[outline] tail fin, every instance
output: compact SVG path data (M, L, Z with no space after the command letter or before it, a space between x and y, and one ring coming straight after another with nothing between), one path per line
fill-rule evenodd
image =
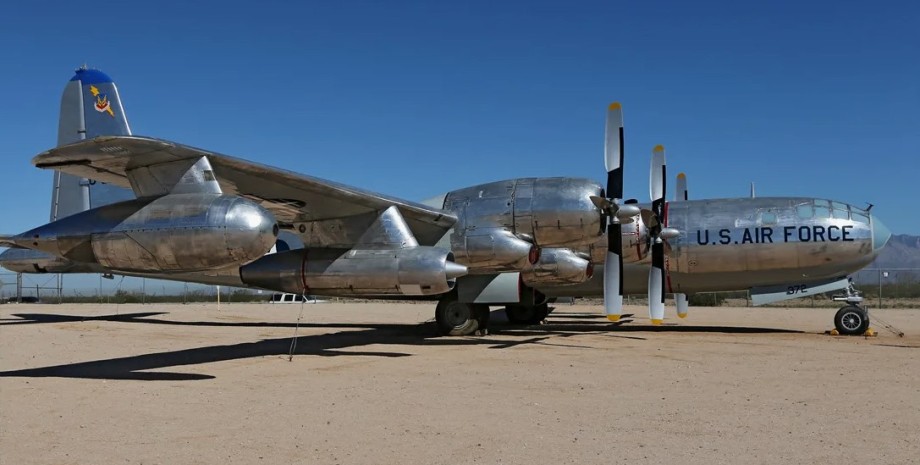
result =
M61 101L57 146L60 146L103 135L130 135L131 133L117 89L112 79L103 72L83 67L77 70L64 89ZM110 203L133 198L133 193L129 190L92 181L55 171L53 183L50 220L54 221L85 210Z

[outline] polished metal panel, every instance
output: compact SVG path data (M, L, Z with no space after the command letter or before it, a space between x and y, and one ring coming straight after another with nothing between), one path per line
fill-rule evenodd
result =
M12 248L0 253L0 265L11 271L19 273L73 273L96 272L96 269L89 265L76 262L44 252L36 250L17 248Z
M455 226L451 243L461 243L464 236L480 228L503 228L518 236L531 238L539 247L557 247L592 244L602 233L600 215L590 197L600 195L601 187L591 180L571 178L521 178L478 185L450 192L445 199L444 208L462 218L463 222Z
M236 196L208 194L182 194L123 202L86 211L40 227L14 237L16 245L44 251L77 262L96 263L115 270L139 272L150 271L198 271L248 263L262 256L274 245L278 230L271 213L250 201Z
M866 266L877 256L890 234L878 220L859 208L838 203L840 213L823 215L814 208L829 202L825 200L806 198L757 198L696 200L668 203L668 226L680 231L680 236L666 241L669 249L666 278L669 292L693 293L750 289L755 286L772 286L788 284L806 284L848 275ZM648 265L644 262L625 265L624 292L632 294L644 294L647 290ZM583 284L574 286L540 286L539 291L555 296L601 295L600 275ZM600 254L592 254L593 261Z
M542 248L538 262L531 265L525 266L521 273L521 278L526 285L537 288L548 285L561 286L582 283L590 279L593 273L593 266L588 260L578 255L570 249L558 248Z
M419 245L397 207L390 206L380 214L376 221L368 228L364 232L357 242L360 246L377 246L387 248L399 248L416 247Z
M269 255L240 268L240 277L246 285L283 292L304 293L332 296L343 295L374 296L399 295L436 295L450 291L454 284L454 278L464 275L466 271L463 266L452 262L453 258L449 251L435 247L420 246L400 249L353 249L349 250L318 248L299 249Z
M534 245L514 236L511 232L504 229L492 228L470 231L462 237L462 243L452 245L458 262L468 266L473 273L486 273L506 271L516 271L527 265L535 249Z
M271 211L283 226L292 228L295 223L305 223L346 218L368 213L371 222L380 211L392 206L397 206L419 244L434 245L456 221L456 216L442 210L349 186L171 142L136 136L100 137L49 150L33 158L34 165L130 188L127 170L182 160L196 160L207 157L223 192L249 198ZM303 239L312 245L328 245L315 243Z
M566 247L579 248L585 253L591 253L590 248L602 236L601 217L590 197L600 195L601 187L591 180L567 178L521 178L478 185L450 192L444 199L444 209L454 213L459 219L450 234L451 249L457 254L457 261L470 267L472 273L488 273L502 271L519 271L530 263L527 259L530 244L546 248Z
M218 194L222 193L211 166L207 157L203 156L197 159L183 159L155 164L145 164L134 167L129 162L126 175L137 197L160 196L171 194L180 194L203 193Z

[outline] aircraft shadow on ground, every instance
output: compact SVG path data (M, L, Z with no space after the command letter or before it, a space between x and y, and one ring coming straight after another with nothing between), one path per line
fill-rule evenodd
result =
M563 345L567 347L591 347L565 344L552 344L549 339L590 333L605 334L626 339L645 340L642 336L619 334L627 332L772 333L798 333L799 331L763 328L696 326L670 326L620 325L611 323L599 315L596 321L565 321L566 315L551 319L548 324L525 326L509 326L498 323L491 328L493 335L509 336L519 338L514 340L496 339L488 336L472 337L435 337L436 329L434 322L415 324L299 323L301 328L342 329L346 331L296 337L294 355L338 356L403 357L413 354L395 351L356 351L351 349L368 345L449 346L485 345L493 349L505 349L528 344ZM211 346L27 369L0 372L0 377L54 377L96 379L158 381L184 381L213 379L212 374L148 371L174 367L206 364L213 362L259 357L288 355L294 338L284 337L236 344ZM18 320L0 322L0 326L79 322L107 322L209 327L244 327L295 328L298 323L257 322L177 321L153 317L167 314L167 312L139 312L115 315L85 316L46 314L13 314Z

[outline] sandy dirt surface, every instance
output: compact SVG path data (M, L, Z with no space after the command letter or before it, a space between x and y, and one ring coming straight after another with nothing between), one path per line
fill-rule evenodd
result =
M669 316L664 327L648 327L645 308L634 307L635 321L617 327L606 322L599 307L560 305L544 326L512 327L501 323L501 312L494 312L492 334L484 337L435 338L431 304L306 304L292 362L287 359L301 305L105 305L0 305L0 464L194 464L203 463L425 464L796 463L919 463L920 447L920 310L878 310L871 313L907 333L902 339L878 326L878 338L828 336L834 310L693 308L686 321Z

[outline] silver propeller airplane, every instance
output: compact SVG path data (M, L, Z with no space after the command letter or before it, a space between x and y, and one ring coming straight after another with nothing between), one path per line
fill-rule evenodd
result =
M488 183L456 190L423 203L412 202L164 140L132 135L114 81L99 70L80 68L66 86L62 98L57 147L33 157L36 166L55 170L51 222L17 235L0 237L0 245L12 247L0 256L0 265L17 272L107 273L320 295L378 298L409 297L439 300L434 314L441 334L464 335L487 329L491 306L504 306L510 322L525 323L545 319L552 299L570 296L604 296L606 317L614 321L620 319L624 294L648 293L650 319L654 325L663 322L665 293L674 293L679 317L687 314L687 296L698 292L750 290L756 304L842 289L854 291L845 277L870 263L889 239L888 229L867 211L843 203L811 198L749 198L688 200L685 176L678 176L678 200L667 203L664 147L653 149L649 205L623 199L624 131L620 104L608 107L605 152L607 186L579 178L524 178ZM868 313L853 299L834 316L836 329L845 334L860 334L869 327Z

